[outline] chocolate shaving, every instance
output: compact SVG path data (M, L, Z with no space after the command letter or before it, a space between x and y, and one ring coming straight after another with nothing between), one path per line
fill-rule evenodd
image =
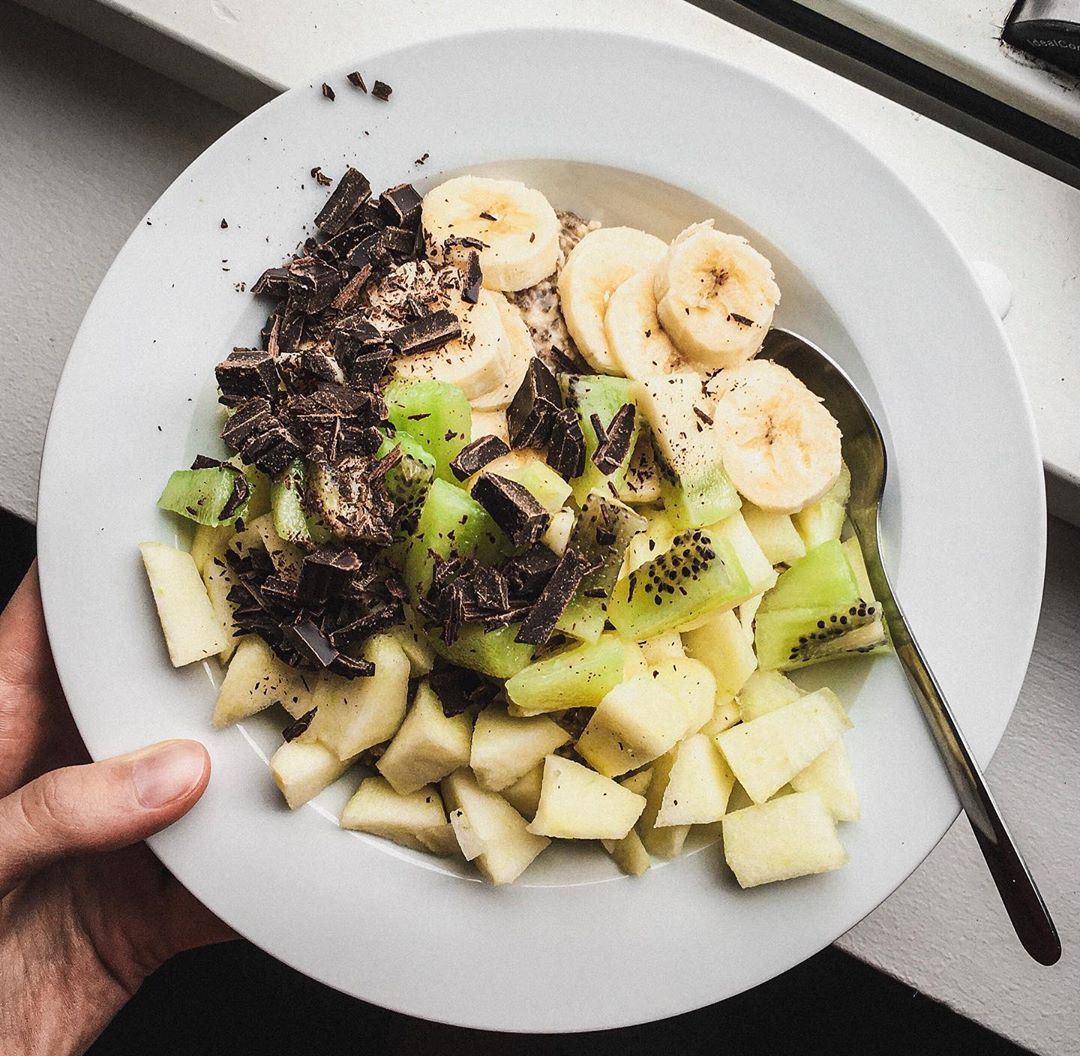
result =
M328 544L304 557L297 587L297 596L305 603L323 604L332 596L340 593L344 587L361 569L361 563L355 551L341 544Z
M711 426L714 424L714 420L705 410L695 404L692 409L696 417L706 425Z
M350 312L360 305L365 286L372 274L372 267L370 263L365 263L340 290L331 302L331 306L337 311Z
M333 182L331 177L330 177L322 171L320 166L315 166L310 170L310 174L320 186L330 186Z
M752 326L756 325L754 320L738 313L729 313L727 319L743 326Z
M529 491L519 483L491 473L482 473L473 486L472 495L488 512L494 520L516 546L527 546L538 542L550 523L550 515Z
M347 74L347 80L355 87L361 90L362 92L367 93L367 87L361 75L358 71L353 71Z
M224 464L222 461L202 454L198 454L193 461L190 467L193 470L212 468L221 468Z
M607 475L613 473L622 466L629 453L633 438L636 412L634 405L629 403L623 405L616 413L601 437L601 430L597 430L598 445L592 456L592 461L603 474ZM593 414L594 422L594 429L599 417Z
M226 521L234 517L247 500L250 493L250 487L242 472L236 471L234 475L233 488L220 513L220 520Z
M309 727L317 712L317 708L312 708L282 730L282 736L285 742L291 742L303 734Z
M334 673L346 678L371 677L375 675L375 664L369 660L351 657L344 653L339 653L329 665L329 670Z
M463 300L473 305L478 302L483 279L479 255L476 251L471 251L467 256L464 273L461 294Z
M489 435L477 439L466 445L449 464L452 472L458 480L462 481L476 473L489 463L509 453L510 449L502 439L493 435Z
M387 101L392 93L393 89L389 84L379 80L375 80L370 93L375 97L383 101Z
M220 228L224 230L224 229L228 229L229 226L226 219L222 218L220 221Z
M572 549L568 549L563 555L540 596L523 622L515 640L520 643L539 645L546 643L554 631L555 626L572 599L585 575L595 567L595 563L586 559Z
M568 407L552 415L547 455L548 464L564 479L570 480L581 475L585 468L586 448L584 437L576 412Z
M327 236L332 236L338 233L358 210L371 196L370 183L364 175L354 168L350 167L339 181L337 186L315 219L316 227Z

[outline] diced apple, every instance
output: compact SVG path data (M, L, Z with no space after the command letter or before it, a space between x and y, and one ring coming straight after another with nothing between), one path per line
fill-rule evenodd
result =
M651 782L653 772L652 768L644 768L619 780L619 784L631 791L641 795L645 795Z
M715 740L733 772L755 803L763 803L835 742L852 725L836 695L827 689L821 689L749 722L744 722L717 735Z
M550 754L545 760L540 801L529 831L538 835L571 839L622 839L632 828L645 806L645 798L628 790L612 780L576 762Z
M430 673L433 667L436 654L428 637L418 627L410 617L405 624L388 629L386 633L395 638L409 659L412 678L420 678Z
M623 640L622 644L624 652L624 657L622 677L622 681L628 681L633 678L647 673L650 668L645 658L643 649L635 642Z
M674 745L685 733L690 717L687 708L667 689L647 673L622 683L605 696L598 706L576 745L578 753L602 775L614 777L640 767L661 755Z
M275 570L278 575L291 580L298 580L303 563L304 551L295 544L281 539L274 527L273 514L268 512L252 520L247 527L258 533L274 565Z
M235 533L235 528L230 524L215 526L196 524L194 530L190 552L199 574L203 575L209 561L223 553L229 542Z
M484 852L485 846L480 837L473 828L467 817L461 809L450 811L450 824L459 850L466 861L473 861Z
M228 667L220 688L212 720L213 726L220 728L255 714L272 705L277 704L284 706L293 717L298 717L315 706L313 696L305 684L305 674L282 662L259 636L249 635L239 640L239 645ZM314 674L308 676L314 682Z
M747 526L771 565L789 564L806 554L806 546L789 515L773 513L762 510L748 502L744 501L741 511Z
M227 563L226 554L232 547L233 542L239 537L231 527L210 527L199 525L196 534L197 538L200 530L211 534L212 538L201 544L206 546L205 559L200 570L206 592L226 639L226 646L218 655L219 663L227 664L237 648L238 642L234 620L232 603L228 599L228 594L238 582L231 566ZM193 560L196 548L193 542Z
M427 851L440 857L455 857L460 856L461 852L457 836L451 822L445 822L417 832L416 838Z
M647 664L655 665L664 660L671 659L680 659L686 656L681 637L677 631L670 631L640 644Z
M399 795L408 795L429 784L439 781L453 771L469 763L471 740L471 720L465 712L448 718L444 713L441 702L426 680L419 682L413 701L402 724L375 765Z
M445 803L451 812L460 811L469 829L484 849L475 856L476 865L484 875L495 884L509 883L516 879L549 844L551 839L528 832L526 820L497 793L482 789L469 769L461 769L445 778L441 785ZM459 827L452 812L450 821Z
M675 757L655 823L656 828L678 825L710 824L719 820L724 815L734 782L734 775L710 738L698 733L681 742L674 750Z
M758 671L753 672L739 692L738 697L743 719L747 722L792 703L804 695L803 691L779 671Z
M733 726L742 720L742 715L738 699L733 697L728 698L718 695L712 718L703 726L699 732L711 737Z
M284 796L289 807L295 809L307 802L340 777L349 767L351 760L341 760L334 752L314 740L298 739L281 744L271 757L270 767L273 780Z
M847 855L837 835L835 821L819 797L813 793L801 792L727 814L722 822L725 857L741 887L747 888L770 882L833 870L845 864Z
M635 829L631 829L626 836L619 840L601 840L604 849L612 858L621 870L627 875L636 876L644 874L651 866L650 857L644 846L638 833Z
M381 777L367 777L361 784L342 811L340 822L341 828L365 832L386 838L409 848L426 851L428 846L419 837L420 833L447 822L439 790L431 784L406 795L398 794L386 779Z
M188 552L157 542L148 542L140 545L140 551L150 583L171 663L177 667L201 660L220 652L229 644L221 623L211 604L194 561Z
M469 764L481 786L492 791L500 791L523 776L552 752L570 740L570 734L551 719L541 715L532 717L516 717L508 715L502 708L493 705L484 709L477 718L474 729Z
M517 714L535 714L577 707L593 707L616 685L623 680L627 645L613 634L604 634L595 642L586 642L560 651L528 665L506 682L506 693Z
M696 732L712 718L717 694L714 676L706 665L695 659L684 657L680 659L671 658L659 662L650 669L650 675L682 704L687 714L687 726L683 732L683 736Z
M535 815L540 799L544 768L542 761L516 781L501 790L501 794L522 816L531 821Z
M348 679L329 673L321 675L313 693L318 710L309 729L313 737L334 750L340 758L347 758L394 736L404 719L407 704L410 669L408 658L396 640L388 635L375 635L366 642L361 653L362 657L374 663L376 672L371 676Z
M778 577L770 562L751 532L740 510L707 530L714 538L727 540L733 547L749 582L750 590L747 597L766 591L774 585Z
M690 825L672 825L664 827L656 827L656 820L664 798L676 754L672 751L659 758L653 766L650 782L645 793L646 805L637 824L637 831L647 852L662 858L674 858L680 854L690 829Z
M791 778L791 787L798 792L812 792L817 793L836 821L857 821L860 815L860 804L852 773L845 744L842 738L836 741L800 773Z
M741 627L748 641L753 645L755 637L754 624L755 617L764 597L763 593L754 596L741 604L736 610Z
M840 537L847 512L847 503L850 497L851 481L850 472L846 464L842 462L840 476L835 484L823 497L792 516L793 523L803 540L808 551L823 543Z
M715 679L717 695L726 698L736 695L757 667L757 660L752 644L748 642L737 617L734 612L726 611L713 614L708 621L694 629L685 633L684 640L687 655L705 664L711 671Z

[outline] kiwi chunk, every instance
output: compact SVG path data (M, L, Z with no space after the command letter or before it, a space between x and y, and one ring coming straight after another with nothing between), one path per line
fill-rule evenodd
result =
M883 651L889 646L880 604L858 582L844 545L834 538L812 549L781 575L775 587L766 593L755 619L755 646L761 670L790 670L853 654Z
M384 393L389 419L395 428L409 434L434 458L437 476L444 481L456 483L456 479L450 468L450 462L471 440L471 408L463 392L456 385L432 380L411 381L407 380L395 380L387 386Z
M606 488L609 480L617 491L625 486L629 466L638 435L639 425L636 415L634 430L627 453L621 465L610 475L604 475L591 459L598 446L598 438L591 418L596 413L605 429L622 406L636 403L633 393L633 384L628 379L602 375L583 375L563 374L558 377L567 407L573 409L578 416L586 444L585 470L571 482L575 499L581 504L592 489Z
M732 543L702 527L684 532L676 537L668 551L642 566L617 583L608 607L608 619L624 637L642 641L684 625L711 612L733 608L754 593Z
M275 532L282 540L302 546L309 547L326 542L330 537L329 529L317 518L307 514L304 504L304 497L307 485L307 476L304 461L296 459L271 482L271 513Z
M246 478L241 471L228 466L216 466L210 468L179 470L172 473L157 503L160 508L177 513L201 525L214 527L234 522L238 518L246 517L249 503L250 486L246 486ZM237 500L236 493L238 478L241 489L242 499Z
M535 713L556 711L577 707L594 707L623 680L624 656L624 643L615 634L609 634L594 642L587 642L561 651L529 665L508 681L505 688L510 701L524 712Z

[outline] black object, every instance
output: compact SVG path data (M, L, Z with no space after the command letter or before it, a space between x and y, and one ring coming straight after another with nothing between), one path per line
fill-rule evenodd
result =
M1029 53L1048 63L1071 73L1080 74L1080 0L1019 0L1010 13L1003 29L1002 38L1005 42Z

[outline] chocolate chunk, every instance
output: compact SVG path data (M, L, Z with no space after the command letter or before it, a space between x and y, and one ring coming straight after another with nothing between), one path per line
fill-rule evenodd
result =
M240 450L241 459L247 464L253 464L263 472L270 476L275 476L281 472L294 460L303 454L303 450L297 438L281 423L274 419L274 425L248 440Z
M523 554L510 558L502 564L501 569L507 580L512 599L535 599L551 576L559 561L559 556L545 546L540 545L530 549Z
M413 322L406 324L390 333L387 338L399 355L410 355L440 347L451 341L461 337L462 332L459 320L449 310L441 309Z
M465 266L461 295L463 300L471 304L476 304L479 298L479 294L482 286L483 276L480 263L479 252L471 251L468 255Z
M401 618L400 605L390 604L381 606L346 624L331 631L329 636L332 644L339 649L367 638L398 623Z
M314 666L323 668L327 667L340 655L312 619L305 619L295 624L286 624L281 628L283 643L294 649Z
M368 263L360 268L341 289L331 302L331 306L338 311L352 311L360 305L364 288L372 273L372 265Z
M303 602L318 604L323 603L333 594L340 593L344 586L361 568L360 560L354 550L341 544L327 544L304 557L300 573L297 595Z
M227 406L234 406L252 397L261 396L270 400L278 390L279 380L273 357L267 351L257 350L235 349L226 359L215 367L215 374L221 393L218 401Z
M515 545L523 546L537 543L548 527L550 516L545 509L527 489L516 482L491 473L482 473L473 487L472 495L488 512L496 523L503 529Z
M756 325L753 319L737 313L729 313L727 317L730 320L735 322L740 325L749 327Z
M335 92L329 84L323 82L321 86L321 92L323 97L331 101L335 101Z
M375 664L369 660L351 657L341 652L329 665L329 670L334 673L346 678L371 677L375 674Z
M385 190L379 198L382 215L386 218L388 224L412 230L419 221L422 203L422 197L410 183L404 183Z
M366 93L367 89L366 85L361 75L358 71L351 71L347 76L347 80L355 87Z
M226 423L221 434L222 439L234 450L239 450L252 438L276 421L273 417L269 400L260 396L246 401L238 406Z
M385 346L378 350L356 354L349 358L345 368L347 377L350 383L362 389L374 389L381 380L387 371L390 361L393 357L393 349Z
M282 736L285 741L289 742L297 738L307 730L316 714L318 708L312 708L282 730Z
M515 640L520 643L542 645L550 638L558 621L574 596L582 580L594 565L572 549L568 549L563 555L540 596L523 622Z
M389 84L379 80L375 80L370 93L375 97L383 101L387 101L392 93L393 89Z
M450 463L450 469L458 480L464 480L475 473L494 460L508 453L510 449L502 439L493 435L481 437L466 445Z
M200 454L198 454L191 464L190 469L195 470L210 468L220 468L223 464L221 460Z
M445 716L450 717L460 714L474 706L484 706L492 701L499 691L500 687L472 670L446 665L437 667L428 676L429 683L441 703Z
M310 170L310 174L320 186L330 186L334 180L322 171L320 166L315 166Z
M229 226L226 219L222 218L219 225L221 229L228 229Z
M407 228L395 226L387 226L382 233L381 247L387 252L400 259L411 257L414 253L414 248L416 243L415 232Z
M629 453L633 438L636 412L634 404L624 404L615 414L592 456L592 461L604 475L613 473L621 466ZM600 430L596 431L599 440Z
M289 266L289 307L294 306L305 314L314 314L327 307L336 296L342 285L341 273L337 268L313 256L305 256L293 260Z
M350 267L361 268L374 265L380 263L386 259L388 253L382 230L376 229L358 242L345 256L345 261Z
M553 372L538 358L533 358L530 363L522 382L506 411L507 423L512 447L544 446L549 436L554 415L562 405L561 391Z
M371 196L370 183L364 175L354 168L350 167L339 181L337 186L315 219L316 227L327 236L332 236L338 233L358 210Z
M260 332L260 345L263 350L270 350L271 338L274 334L280 323L280 319L283 312L283 306L280 302L270 314L267 318ZM276 335L274 339L276 344Z
M251 287L251 292L256 295L265 295L279 298L283 297L288 293L289 285L289 272L287 267L273 267L266 269Z
M584 437L577 414L570 408L557 411L552 417L547 456L548 463L563 479L570 480L581 475L585 468L586 448Z
M275 356L292 352L299 346L304 336L305 314L301 308L293 302L290 296L285 305L275 330L271 335L268 351Z
M233 488L220 513L220 520L226 521L234 517L246 501L250 493L250 487L244 475L237 470L234 474Z

